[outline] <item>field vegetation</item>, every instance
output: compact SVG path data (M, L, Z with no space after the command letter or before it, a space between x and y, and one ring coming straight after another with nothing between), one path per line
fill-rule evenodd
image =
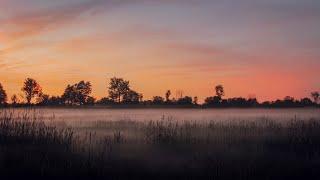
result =
M165 117L156 121L149 121L139 122L127 120L117 121L95 121L86 126L70 127L63 123L53 120L43 121L40 113L30 110L18 114L14 111L5 110L0 112L0 167L1 177L10 178L30 177L37 178L51 177L68 178L74 177L108 179L244 179L310 179L320 177L320 119L301 120L297 119L281 123L263 118L252 121L241 120L237 121L211 121L204 123L193 121L178 122L171 118Z

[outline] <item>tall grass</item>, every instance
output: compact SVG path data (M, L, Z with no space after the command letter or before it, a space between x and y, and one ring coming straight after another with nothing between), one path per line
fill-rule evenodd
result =
M77 177L119 179L259 179L307 179L320 177L320 119L312 119L307 121L295 119L285 122L272 121L265 118L254 121L237 121L221 122L213 121L205 123L201 123L194 121L177 122L171 118L163 118L158 121L135 122L131 121L106 121L92 122L90 127L57 127L52 123L44 122L41 114L34 111L27 111L18 115L13 111L0 111L0 177Z
M0 113L0 140L1 144L13 143L26 144L35 144L48 145L46 144L55 145L62 145L66 149L70 149L72 142L74 138L74 133L70 128L64 129L58 129L58 128L46 125L45 123L34 114L30 115L26 114L22 115L23 116L14 117L14 112L5 112Z

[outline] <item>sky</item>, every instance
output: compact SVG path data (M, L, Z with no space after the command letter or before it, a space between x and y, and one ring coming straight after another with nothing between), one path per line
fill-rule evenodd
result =
M225 85L226 97L241 97L255 96L260 100L272 100L290 95L298 98L309 96L310 91L320 91L320 0L314 0L54 0L0 0L0 81L9 95L21 93L21 87L25 78L29 77L37 79L46 94L61 95L68 84L73 84L81 80L91 81L93 85L93 95L98 98L107 96L108 79L115 76L128 79L133 89L144 94L145 100L159 94L163 96L169 88L174 93L181 89L185 95L203 97L213 96L215 84Z

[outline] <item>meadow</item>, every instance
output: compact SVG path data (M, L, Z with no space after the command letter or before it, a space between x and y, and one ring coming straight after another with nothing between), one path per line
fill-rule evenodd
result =
M213 113L209 111L189 112L190 110L183 110L179 112L161 110L153 111L142 110L126 112L122 110L112 111L112 116L105 110L99 110L95 113L90 113L80 109L70 110L62 109L58 110L42 109L6 109L0 111L0 177L5 178L24 178L28 177L37 178L51 177L58 178L129 179L303 179L315 179L320 176L320 119L318 109L295 109L278 111L258 110L253 114L247 112L255 110L223 110ZM201 118L194 116L198 113L203 114ZM78 117L89 118L77 120ZM73 116L67 114L73 112Z

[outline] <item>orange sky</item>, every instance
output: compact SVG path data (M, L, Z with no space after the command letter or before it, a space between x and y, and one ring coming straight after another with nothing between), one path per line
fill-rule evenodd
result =
M287 0L279 2L274 0L257 2L248 0L243 0L233 3L203 0L197 1L145 1L141 0L131 1L114 1L62 0L57 2L32 0L27 1L11 0L0 0L0 81L10 95L19 94L23 81L27 77L32 77L39 81L46 93L53 95L61 95L67 84L83 80L91 81L94 89L93 94L97 97L107 96L107 80L114 76L126 78L131 81L132 88L144 94L145 99L164 94L167 89L175 90L183 90L185 95L204 97L213 95L215 85L224 84L227 97L255 95L261 100L270 100L290 95L299 98L309 95L311 91L320 90L319 70L320 44L320 3L310 0L294 2Z

